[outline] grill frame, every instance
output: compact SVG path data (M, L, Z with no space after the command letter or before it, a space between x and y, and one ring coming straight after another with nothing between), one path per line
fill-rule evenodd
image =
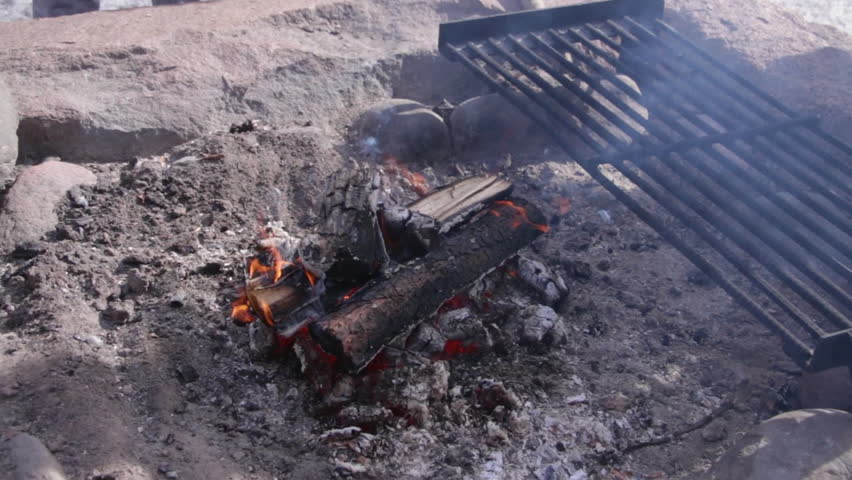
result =
M570 158L783 340L788 353L803 366L813 356L812 370L852 364L852 329L852 234L852 148L820 129L817 118L800 116L707 53L662 21L664 0L611 0L599 2L445 23L440 26L439 49L446 58L461 63L550 134ZM650 210L597 168L610 164L667 212L665 216ZM700 250L714 252L709 259L666 224L667 215L701 238ZM617 74L628 74L642 86L642 94L637 94ZM646 121L630 101L654 104ZM580 157L573 153L579 138L594 154ZM776 315L762 304L767 301L784 313ZM719 257L728 264L721 269L715 264Z

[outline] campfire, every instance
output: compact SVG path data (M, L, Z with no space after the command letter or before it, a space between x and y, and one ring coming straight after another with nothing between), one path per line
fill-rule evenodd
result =
M485 285L489 273L513 280L520 277L555 302L566 286L542 265L530 268L529 261L511 262L516 254L550 229L540 210L533 204L511 195L513 184L497 175L471 176L429 191L425 176L413 172L394 158L386 158L382 165L342 172L331 178L319 212L320 228L299 240L280 230L265 228L258 236L258 252L245 261L245 282L232 306L233 321L250 325L256 347L278 355L296 354L317 394L328 395L344 375L348 381L407 362L400 355L416 355L419 361L441 361L482 351L495 342L489 330L474 321L472 311L488 312L492 294ZM419 198L404 205L393 202L394 190L414 191ZM565 199L558 208L568 209Z

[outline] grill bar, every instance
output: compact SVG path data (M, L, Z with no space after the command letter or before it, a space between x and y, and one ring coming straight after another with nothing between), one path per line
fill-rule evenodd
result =
M788 212L796 212L798 221L819 232L832 246L851 258L852 248L846 239L842 239L836 232L826 229L824 225L814 220L814 215L825 216L828 221L847 230L852 229L852 221L841 216L834 210L822 208L811 196L800 196L796 199L813 210L810 214L772 193L768 193L764 183L755 180L752 186L760 189L762 194L774 196L773 201L779 204ZM771 163L759 157L759 165L772 180L793 193L801 189L775 171ZM726 114L713 106L712 102L707 102L692 95L687 95L687 100L695 102L698 106L717 113L723 118L721 122L728 127L732 126L734 121ZM740 138L745 140L752 136L750 132L756 130L762 133L770 133L774 130L781 130L790 125L783 121L776 124L741 131ZM708 141L712 138L722 135L736 136L736 132L728 132L724 134L714 133L718 131L700 118L691 120L704 131L712 134L700 138ZM657 113L682 134L685 128L665 112ZM676 115L689 116L680 103L676 103L672 107ZM725 145L741 157L748 156L739 145ZM743 168L738 168L737 176L747 175L752 181L755 176L746 174ZM759 149L767 160L771 154L763 148ZM810 188L825 188L818 183L809 183ZM674 85L675 90L681 93L684 89L679 85ZM588 46L594 46L582 37L578 36ZM787 153L782 153L782 160L787 160ZM727 165L735 168L735 164L727 161ZM803 174L797 166L796 173ZM599 51L600 55L608 55L604 52ZM617 65L622 65L609 57ZM791 165L788 161L783 165Z
M440 51L469 68L480 79L530 117L598 182L702 270L755 317L783 339L793 357L803 362L817 350L820 367L846 359L852 366L852 353L838 355L818 351L843 342L827 341L852 327L852 268L852 186L852 148L821 130L816 119L801 117L711 57L663 22L661 0L613 0L591 4L444 24L441 28ZM624 190L609 178L609 166L632 182L647 197ZM691 230L690 242L675 230ZM640 85L636 91L624 74ZM669 227L671 216L679 222Z

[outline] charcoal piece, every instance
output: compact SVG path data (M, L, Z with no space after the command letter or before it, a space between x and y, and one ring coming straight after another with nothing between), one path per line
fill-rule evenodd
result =
M548 229L539 210L527 202L498 201L477 219L445 240L436 250L404 266L392 277L377 282L344 306L321 321L310 325L311 336L325 351L334 355L342 368L355 372L361 371L383 347L397 338L410 333L412 329L435 312L449 298L472 284L483 275L497 267Z

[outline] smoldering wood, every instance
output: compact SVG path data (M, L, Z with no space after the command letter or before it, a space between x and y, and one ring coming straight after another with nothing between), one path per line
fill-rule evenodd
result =
M317 250L320 258L311 259L311 263L325 271L327 276L333 280L341 280L337 277L358 276L367 277L381 270L389 262L377 216L377 209L382 200L382 178L378 170L372 169L341 170L333 175L323 199L320 214L322 222L319 231Z
M446 233L480 211L491 202L508 196L512 187L511 183L494 175L481 175L463 179L441 188L437 189L406 207L400 206L385 207L380 214L388 252L392 258L398 262L404 262L423 255L437 247L442 233Z
M402 267L392 276L363 289L350 301L320 321L309 325L310 334L322 348L336 357L341 367L352 372L359 372L387 344L409 333L414 327L434 313L447 299L469 286L540 236L545 229L543 215L536 207L516 199L513 204L498 202L444 241L439 247L428 254ZM526 209L526 218L521 217L518 207Z
M285 270L285 274L279 281L274 282L265 275L261 275L247 280L245 291L248 302L255 314L263 316L264 306L269 309L270 319L280 318L287 315L305 304L311 297L310 288L300 268L290 268Z
M495 175L482 175L465 178L440 188L407 206L409 210L432 218L441 224L440 233L445 233L474 215L491 202L507 197L511 193L512 183Z

